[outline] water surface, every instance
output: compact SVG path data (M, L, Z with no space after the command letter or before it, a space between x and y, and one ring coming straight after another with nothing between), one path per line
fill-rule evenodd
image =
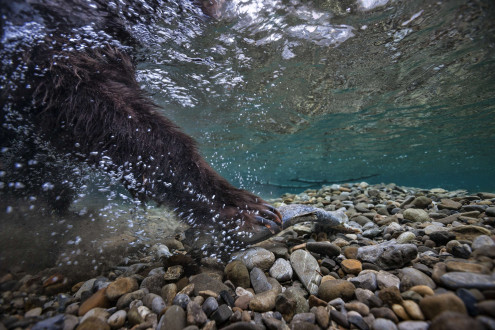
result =
M404 185L428 187L463 188L474 191L495 189L495 157L490 150L495 140L493 121L495 117L495 57L494 4L489 1L306 1L228 1L219 20L191 21L179 32L171 33L168 26L155 26L163 39L145 52L146 62L139 67L139 79L163 108L165 113L199 141L202 152L218 171L237 185L271 196L328 183L365 180L371 182L393 182Z

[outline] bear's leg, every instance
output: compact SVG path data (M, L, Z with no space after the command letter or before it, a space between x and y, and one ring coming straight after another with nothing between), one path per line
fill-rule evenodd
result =
M143 200L152 200L172 206L180 216L192 224L215 224L237 232L251 232L265 226L276 232L281 222L280 214L260 198L248 192L234 187L212 169L199 154L194 141L170 121L159 113L159 109L146 97L136 81L134 68L128 55L115 48L109 46L105 48L69 52L48 56L46 48L32 52L32 62L38 64L45 59L47 71L39 82L35 97L37 110L36 122L46 137L62 152L70 152L112 174L119 177L129 191Z

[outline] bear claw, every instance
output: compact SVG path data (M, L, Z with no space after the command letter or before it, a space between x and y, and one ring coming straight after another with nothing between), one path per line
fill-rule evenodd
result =
M256 216L255 218L258 223L268 228L272 234L275 234L281 231L280 227L275 221L269 220L260 216Z

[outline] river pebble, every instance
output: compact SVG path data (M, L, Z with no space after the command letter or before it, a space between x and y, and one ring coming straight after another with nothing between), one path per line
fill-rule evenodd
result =
M151 258L136 258L127 265L116 267L103 276L72 284L66 276L55 271L46 275L17 276L14 272L0 277L0 329L46 328L85 329L201 329L286 329L290 328L311 329L343 328L389 330L416 330L458 328L482 329L495 327L495 232L492 226L495 215L495 195L486 193L471 195L462 190L451 192L441 189L425 189L360 183L329 186L307 191L301 195L287 194L270 202L274 205L297 203L329 210L343 208L357 230L351 232L339 227L325 229L310 223L298 223L281 234L233 256L227 263L204 261L200 267L192 268L182 253L188 253L188 243L173 239L173 246L157 245L150 249Z

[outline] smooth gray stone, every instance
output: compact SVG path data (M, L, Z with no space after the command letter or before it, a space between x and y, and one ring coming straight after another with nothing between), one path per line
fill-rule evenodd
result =
M398 244L394 239L389 241L375 245L363 246L358 248L357 258L364 262L370 262L384 269L393 269L404 266L417 257L417 246L413 244Z
M360 288L369 290L374 291L377 289L377 277L375 273L373 273L369 272L350 279L350 282L354 284L356 288Z
M462 272L450 272L441 276L440 280L443 285L451 289L455 289L462 288L470 289L474 288L479 289L495 289L495 274L487 275L474 273Z
M271 267L269 272L271 277L272 277L279 281L279 282L283 282L291 280L293 275L293 270L291 266L289 261L282 258L278 258L275 262L272 267Z
M418 285L425 285L435 290L436 286L434 281L428 276L424 273L414 268L409 267L399 270L399 276L401 280L401 291L407 291L412 287Z
M291 254L290 258L290 262L296 274L299 278L305 287L311 294L316 295L318 292L318 287L321 281L320 269L317 261L308 251L302 250L296 250Z
M401 330L427 330L429 327L429 323L428 323L424 321L403 321L398 324L398 329Z
M266 276L262 270L259 268L255 267L250 271L250 276L251 284L256 294L258 294L269 290L273 287L272 286L268 281Z
M397 327L395 323L390 320L382 318L377 318L379 319L375 319L373 323L373 330L397 330Z

